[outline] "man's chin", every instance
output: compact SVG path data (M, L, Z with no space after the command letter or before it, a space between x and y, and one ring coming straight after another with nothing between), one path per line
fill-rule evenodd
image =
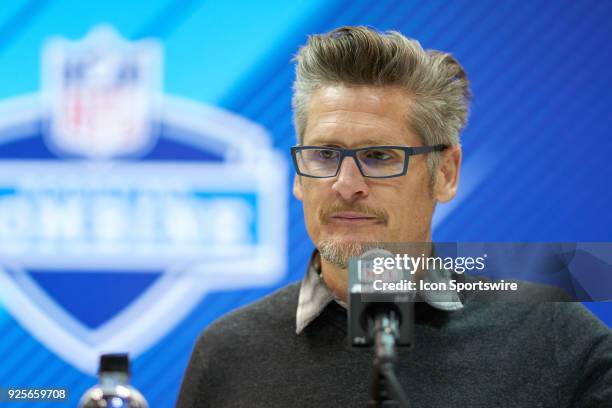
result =
M361 256L366 249L365 241L347 240L323 240L318 244L318 249L323 259L333 265L343 269L347 269L350 258Z

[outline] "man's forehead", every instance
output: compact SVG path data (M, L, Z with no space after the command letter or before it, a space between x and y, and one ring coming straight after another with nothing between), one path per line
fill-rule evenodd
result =
M319 108L324 109L329 105L334 106L340 105L349 110L357 109L372 110L376 111L378 108L387 107L391 104L406 111L411 104L411 96L406 90L398 86L355 85L347 85L337 84L322 87L314 91L311 96L311 101L316 98L317 104L315 105L311 104L310 109L315 109Z
M373 135L369 137L362 137L346 133L344 134L326 134L316 135L312 137L308 137L305 141L308 145L327 146L336 146L348 148L356 148L368 146L387 146L406 145L407 143L406 138L401 136L397 137L392 137L385 135Z
M328 122L317 122L315 117L310 123L305 133L304 142L305 145L330 145L350 148L354 148L366 146L417 146L422 144L421 139L414 132L410 130L407 122L401 126L392 127L384 126L378 121L375 125L365 126L348 121L339 121L334 123Z
M400 89L389 87L353 87L335 86L320 89L312 95L305 133L304 143L310 145L335 145L347 147L355 147L371 145L417 145L421 140L411 131L409 123L410 101L407 93Z

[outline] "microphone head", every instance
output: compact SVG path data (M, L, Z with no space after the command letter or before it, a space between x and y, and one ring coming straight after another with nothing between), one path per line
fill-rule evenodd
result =
M362 254L359 258L359 279L362 284L370 284L377 280L381 280L388 283L399 282L402 278L402 271L398 268L394 258L394 254L385 249L379 248L372 248Z
M409 282L413 282L413 275L409 269L402 268L399 262L400 255L395 255L387 249L376 247L366 251L360 256L351 260L349 264L349 295L352 293L358 293L366 297L363 301L370 302L390 302L412 301L415 295L415 291L411 289Z

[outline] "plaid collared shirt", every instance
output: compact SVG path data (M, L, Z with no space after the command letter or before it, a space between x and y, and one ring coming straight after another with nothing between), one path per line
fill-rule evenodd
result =
M325 283L320 273L319 253L316 249L312 256L305 276L301 283L296 314L296 334L300 334L324 309L332 300L347 309L347 304L335 296ZM456 292L450 291L444 293L427 291L418 293L420 297L431 306L444 311L452 311L462 309L463 305L460 298ZM424 279L429 282L448 282L451 277L451 271L446 270L429 272Z

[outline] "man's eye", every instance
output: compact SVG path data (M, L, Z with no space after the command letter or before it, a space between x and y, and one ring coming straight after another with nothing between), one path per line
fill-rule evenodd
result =
M384 161L388 160L392 158L392 156L386 152L381 150L368 150L370 151L366 151L364 155L366 159L380 161Z
M318 150L317 152L317 156L321 159L327 160L334 159L337 157L338 154L339 153L333 150Z

